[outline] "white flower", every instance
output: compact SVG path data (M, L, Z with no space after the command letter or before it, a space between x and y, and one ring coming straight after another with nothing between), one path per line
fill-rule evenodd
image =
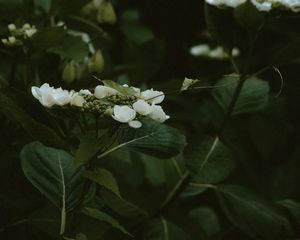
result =
M190 54L194 56L206 56L208 55L210 51L210 47L206 44L203 44L195 46L190 49Z
M235 8L240 5L246 2L246 0L206 0L206 2L212 5L220 7L225 6L227 6Z
M140 121L134 120L135 121L131 121L127 124L131 127L134 128L139 128L143 125L142 124Z
M1 39L2 43L5 45L9 44L8 43L8 40L6 39Z
M55 100L52 94L53 94L53 92L54 88L49 86L49 84L45 83L40 88L36 87L32 87L31 90L32 94L43 106L48 107L52 107L54 104L55 106Z
M300 10L300 0L282 0L281 2L283 3L281 4L295 12L299 12Z
M98 85L95 89L95 90L94 94L96 98L100 99L108 96L114 95L118 93L118 91L112 88L106 86L100 85Z
M151 113L149 115L150 118L158 122L162 122L161 123L170 118L170 116L166 115L161 106L157 105L152 105L151 108Z
M72 96L72 98L70 102L71 105L73 106L82 107L84 102L85 102L85 99L77 93L74 93Z
M40 88L36 87L31 87L31 91L34 97L39 100L42 105L46 107L51 107L55 105L63 106L64 105L69 104L72 98L73 93L70 92L66 90L60 89L62 88L55 89L52 87L50 87L48 83L44 83Z
M161 91L156 91L152 89L148 90L141 92L141 97L140 95L141 99L142 99L152 104L157 104L161 103L164 99L165 96L163 92Z
M133 105L133 109L138 113L141 115L147 116L146 115L150 114L151 110L151 106L145 101L140 99L136 101Z
M14 44L16 42L16 38L14 36L10 36L9 38L8 36L8 40L10 44Z
M9 31L13 31L16 30L16 25L14 24L9 24L8 27Z
M224 49L222 48L224 47L219 47L221 46L217 47L213 50L210 51L209 56L210 58L219 59L223 59L228 57L228 56Z
M30 38L38 31L36 29L32 28L30 29L25 30L25 36L29 38Z
M232 56L234 57L238 57L240 54L240 50L237 48L233 48L232 51Z
M263 2L262 2L258 0L251 0L252 4L260 11L270 11L272 8L272 2L267 1Z
M113 114L112 116L115 120L123 123L127 123L133 120L136 116L136 111L131 108L130 107L125 105L123 106L115 105L113 110Z
M82 89L78 92L81 94L86 95L91 95L92 93L87 89Z

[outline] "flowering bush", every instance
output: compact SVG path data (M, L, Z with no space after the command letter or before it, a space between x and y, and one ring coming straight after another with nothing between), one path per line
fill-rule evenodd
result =
M94 240L141 239L145 240L242 239L300 239L299 142L299 101L300 0L208 0L174 1L168 0L148 1L90 0L66 1L44 0L1 0L0 5L0 112L2 140L0 146L0 239L45 240Z

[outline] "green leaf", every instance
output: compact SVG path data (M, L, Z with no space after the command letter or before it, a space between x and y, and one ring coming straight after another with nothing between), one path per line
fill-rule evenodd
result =
M221 45L230 50L233 46L233 36L234 22L231 16L232 15L229 9L219 9L216 7L209 4L205 3L204 11L206 24L209 32L214 40L218 42Z
M105 169L103 169L99 168L101 169L97 169L94 171L85 171L84 176L93 181L97 183L101 186L109 190L115 194L119 197L121 197L120 194L116 179L114 177L112 174L112 173Z
M247 234L255 239L277 239L279 240L286 239L293 237L291 228L288 219L269 204L243 187L231 185L219 185L215 190L222 207L229 220L231 221L233 225L240 229Z
M110 87L118 91L119 92L124 95L128 95L130 96L135 95L135 91L131 88L129 87L125 87L111 80L101 80L105 86Z
M214 183L219 182L223 180L231 173L235 166L232 154L230 150L220 141L218 137L213 138L211 137L207 137L200 142L196 141L188 146L185 151L184 156L187 166L191 174L195 180L204 183Z
M217 215L214 210L208 207L199 207L201 208L196 208L192 210L189 214L189 218L192 222L195 230L201 229L204 232L205 236L211 236L219 232L221 228L219 220Z
M65 57L73 60L78 62L83 61L85 57L89 56L89 48L87 43L83 41L81 37L79 36L75 36L67 35L64 39L63 43L59 45L52 47L48 49L48 52L53 53L55 53L63 57Z
M117 229L127 235L132 236L129 232L127 232L123 226L122 227L118 221L107 214L97 209L85 207L82 212L86 215L104 222L110 225L114 228Z
M66 149L67 147L66 143L50 128L36 121L27 114L22 108L18 106L16 102L6 94L0 91L0 110L7 118L16 123L20 125L29 135L33 137L34 140L38 140L48 145L52 146Z
M264 20L264 14L257 9L250 1L246 1L245 3L240 5L236 8L234 10L234 16L238 23L254 37L254 34L256 34L258 30L262 27Z
M103 188L101 189L100 190L100 194L105 203L113 210L118 214L122 216L127 218L138 219L140 220L146 218L148 215L145 211L132 203L128 201L117 196L117 195L110 191Z
M78 167L85 164L88 161L98 152L100 151L104 144L102 138L98 139L96 139L95 133L89 133L81 137L80 138L80 143L75 155L75 162L74 160L75 167Z
M63 28L59 27L50 27L38 31L34 36L32 39L32 43L34 48L38 50L45 50L49 48L62 43L65 37L66 33L66 32Z
M233 114L235 115L238 114L252 112L257 111L263 109L267 105L269 97L269 93L270 89L268 83L258 78L253 77L246 80L243 86L240 94L235 106ZM217 102L222 108L226 112L232 99L234 93L237 85L238 84L238 80L234 78L226 77L219 81L216 85L225 85L221 88L217 88L213 90L213 96Z
M291 214L294 217L295 221L300 228L300 203L293 200L287 199L285 200L277 201L276 203L286 208Z
M22 168L25 175L30 182L45 196L57 207L60 208L64 207L67 211L72 209L77 202L80 194L83 182L82 169L73 170L73 157L65 151L44 146L44 145L38 142L34 142L26 145L22 150L20 155Z
M178 154L183 151L186 144L185 137L176 129L163 124L158 123L154 121L148 120L142 120L143 126L139 129L135 129L128 127L120 128L118 132L118 138L119 142L125 146L130 150L139 152L153 156L163 158L169 158Z
M158 218L160 219L156 219L148 223L145 228L143 235L143 239L146 240L182 240L187 239L185 234L182 229L179 228L179 227L172 223L168 221L163 217Z

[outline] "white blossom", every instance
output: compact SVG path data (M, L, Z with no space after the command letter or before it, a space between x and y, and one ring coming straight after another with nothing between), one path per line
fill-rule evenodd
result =
M246 2L246 0L206 0L206 2L212 5L219 7L226 6L230 7L234 7L234 8Z
M143 125L142 124L140 121L134 120L132 122L131 120L128 124L130 127L135 128L139 128Z
M194 56L201 56L205 55L204 56L209 54L210 50L210 47L206 44L200 44L202 45L193 46L190 50L190 54Z
M8 27L9 31L13 31L16 30L16 25L14 24L9 24Z
M78 92L81 94L86 95L92 95L92 93L87 89L82 89Z
M282 0L281 3L282 1L282 5L286 6L285 7L290 9L295 12L299 12L300 10L300 0Z
M151 110L151 108L150 104L145 101L145 100L140 99L138 100L132 105L134 110L141 115L147 116L146 115L150 114Z
M31 91L34 97L44 106L49 108L55 105L63 106L70 103L70 102L72 98L72 93L68 91L61 88L56 89L52 87L50 87L48 83L44 83L40 88L36 87L31 87Z
M36 29L32 28L33 29L29 29L25 30L25 35L27 38L31 38L37 31Z
M166 115L161 106L157 105L152 105L151 108L151 113L149 115L150 118L158 122L162 123L168 119L171 117L167 115Z
M77 93L74 93L72 96L72 98L70 102L71 105L74 106L78 107L82 107L85 101L85 99Z
M126 105L123 106L115 105L113 109L113 113L112 117L117 121L124 123L127 123L133 120L136 116L136 111L128 106Z
M252 4L260 11L270 11L272 8L272 2L268 1L263 2L258 0L251 0Z
M96 98L100 99L108 96L114 95L118 93L118 91L112 88L106 86L100 85L98 85L95 89L95 90L94 94Z
M163 101L165 96L163 92L161 91L156 91L152 89L151 89L149 90L148 90L141 92L141 97L140 95L141 99L142 99L152 104L159 104Z

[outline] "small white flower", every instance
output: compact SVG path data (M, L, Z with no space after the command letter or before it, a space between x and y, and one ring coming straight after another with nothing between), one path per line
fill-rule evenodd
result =
M127 124L131 127L134 128L139 128L143 125L142 124L140 121L134 120L135 121L131 121Z
M285 7L290 9L295 12L299 12L300 10L300 0L282 0L281 3L282 1L282 5L286 6Z
M271 10L272 8L272 2L268 2L268 1L263 2L256 0L251 0L252 4L260 11L267 11L267 12Z
M16 38L14 36L10 36L9 38L8 36L8 40L10 44L12 44L16 43Z
M195 46L190 49L190 54L194 56L206 56L208 55L210 51L210 47L206 44L203 44Z
M16 25L14 24L9 24L8 27L9 31L13 31L16 30Z
M136 111L131 108L130 107L125 105L123 106L115 105L113 110L113 114L112 116L115 120L123 123L127 123L133 120L136 116Z
M133 109L138 113L141 115L147 116L146 115L150 114L151 110L151 106L145 101L140 99L136 101L133 105Z
M92 95L92 93L87 89L82 89L78 92L81 94L86 95Z
M48 83L44 83L40 88L36 87L32 87L31 90L32 94L43 106L48 107L52 107L54 104L55 106L55 100L53 96L53 92L54 88L49 86L49 84Z
M161 106L157 105L152 105L151 108L151 113L149 115L150 118L158 122L162 123L168 119L171 117L167 115L166 115Z
M74 93L71 100L70 104L73 106L82 107L84 102L85 102L85 99L77 93Z
M142 99L152 104L157 104L161 103L164 99L165 96L163 92L161 91L156 91L152 89L148 90L141 92L141 99Z
M224 49L222 48L224 47L219 47L221 46L217 47L214 49L210 51L209 56L210 58L219 59L224 59L228 57L228 56Z
M100 99L108 96L115 95L119 92L118 91L112 88L106 86L100 85L98 85L95 89L95 90L94 94L96 98Z
M29 23L25 23L22 27L24 30L32 28L31 27Z
M206 2L212 5L220 7L225 6L236 8L238 6L246 2L246 0L206 0Z
M234 57L238 57L240 54L240 50L237 48L233 48L232 51L232 56Z
M30 29L25 30L25 36L29 38L30 38L38 31L36 29L32 28Z
M1 39L2 43L5 45L9 44L8 43L8 40L6 39Z
M72 93L68 92L70 91L64 90L61 88L57 88L59 89L54 89L52 95L53 93L54 100L55 98L55 103L60 106L63 106L69 104L72 98Z
M141 92L140 88L134 87L130 87L134 90L135 94L133 94L137 97L140 97L141 93Z

